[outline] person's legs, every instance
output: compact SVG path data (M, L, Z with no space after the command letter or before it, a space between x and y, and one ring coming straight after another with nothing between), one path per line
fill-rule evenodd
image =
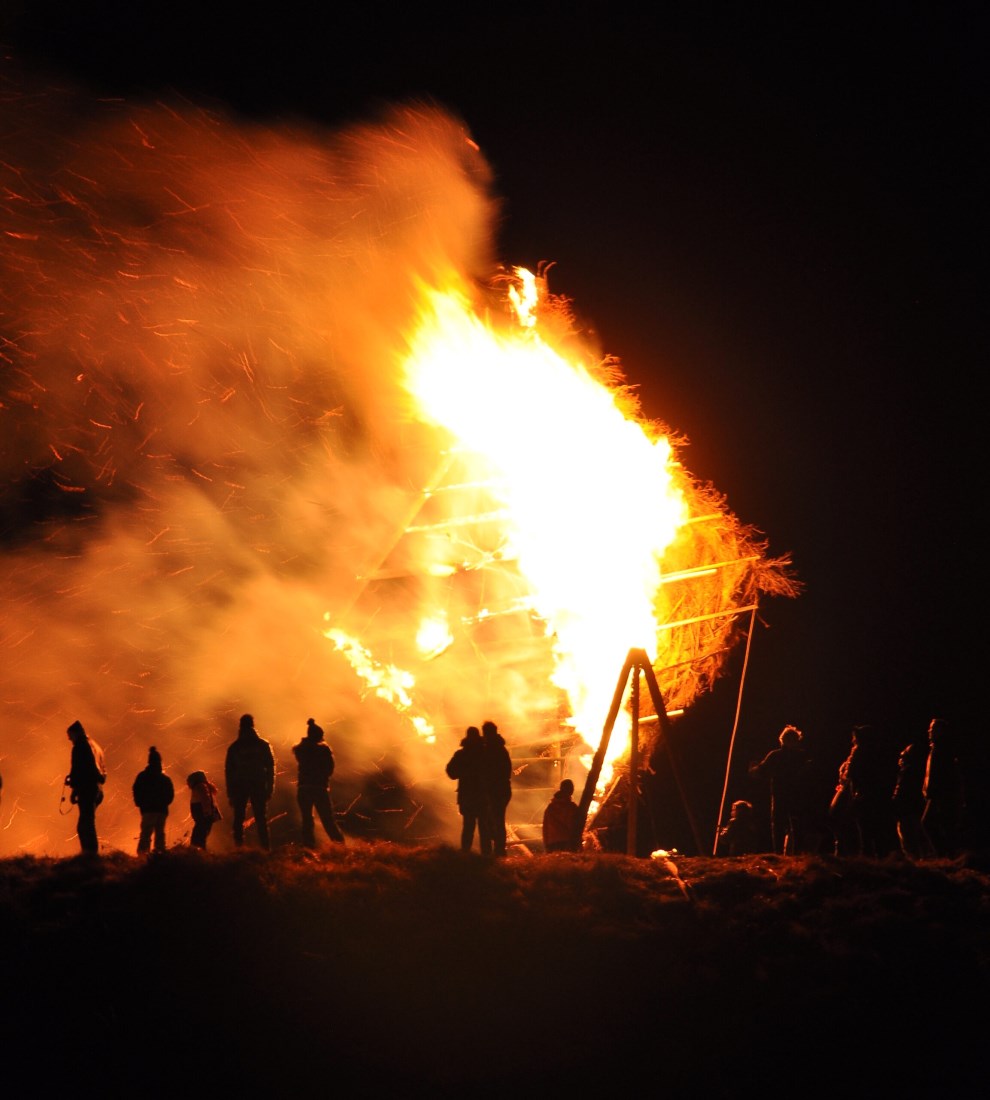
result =
M209 831L211 823L207 822L204 812L197 803L192 808L192 814L194 822L190 840L191 845L204 850L206 846L206 841Z
M137 850L139 855L148 853L150 849L152 832L152 815L148 813L142 813L141 815L139 836Z
M492 854L498 857L504 856L506 852L506 833L505 816L508 805L500 804L493 809L491 826L492 846Z
M79 797L77 803L79 812L78 816L77 831L81 849L85 854L98 854L98 841L95 824L95 813L96 805L95 798L87 797Z
M252 795L251 802L256 824L260 846L266 850L270 850L270 842L267 818L267 805L266 798L259 793L256 797Z
M307 847L316 847L313 811L314 805L312 788L300 785L297 790L297 799L301 816L301 833L303 845Z
M477 824L477 814L470 810L466 809L462 811L461 850L465 852L471 851L473 844L475 831Z
M345 839L336 822L332 801L328 790L322 788L314 795L314 804L322 825L328 836L331 840L342 843Z
M167 817L166 813L159 813L154 815L155 819L153 834L153 847L156 852L164 852L166 848L165 826Z

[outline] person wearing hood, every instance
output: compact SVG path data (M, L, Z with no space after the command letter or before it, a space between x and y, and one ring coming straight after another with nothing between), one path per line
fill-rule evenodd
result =
M218 788L201 769L188 774L187 783L190 790L190 812L193 822L190 840L191 846L206 850L208 838L214 824L222 818L217 800Z
M252 714L245 714L240 717L237 738L229 745L225 759L225 781L227 797L233 810L233 839L237 847L243 847L247 805L250 801L258 834L259 845L266 850L271 849L267 816L267 806L274 789L276 767L274 754L271 744L257 733Z
M165 829L169 808L174 798L174 786L170 777L163 772L161 755L153 745L149 750L147 765L136 777L132 787L133 800L141 813L140 830L137 851L139 855L148 853L153 848L156 853L166 851Z
M488 799L485 781L485 762L484 745L480 731L475 725L467 728L465 735L446 766L446 773L448 777L457 781L456 798L458 809L462 817L460 845L462 851L469 853L472 849L476 830L482 854L490 854L492 841L489 820Z
M512 769L511 758L504 739L493 721L488 720L482 724L482 738L484 750L484 763L485 785L488 799L489 823L491 834L491 850L484 853L500 857L506 856L506 812L512 795L511 786Z
M333 752L325 740L324 731L311 716L307 721L306 735L292 750L298 765L297 782L297 800L301 815L302 844L310 849L316 847L314 816L314 810L331 842L345 843L345 839L337 824L329 788L335 765Z
M103 800L103 785L107 779L103 752L99 745L88 736L81 723L77 719L67 729L68 738L72 744L69 773L64 782L71 790L71 803L78 807L78 817L77 832L82 852L91 855L98 854L98 840L95 821L95 809Z

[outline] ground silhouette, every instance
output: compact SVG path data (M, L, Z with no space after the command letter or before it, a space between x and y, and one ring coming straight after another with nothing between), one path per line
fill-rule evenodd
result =
M352 841L346 847L215 853L178 846L161 855L0 859L0 909L5 1011L5 1077L63 1089L77 1082L109 1095L174 1096L210 1089L221 1095L346 1088L351 1096L588 1096L648 1087L669 1096L736 1096L763 1089L854 1097L973 1089L983 1081L983 1005L988 994L990 862L971 855L952 861L775 856L635 858L598 852L490 859L449 848Z

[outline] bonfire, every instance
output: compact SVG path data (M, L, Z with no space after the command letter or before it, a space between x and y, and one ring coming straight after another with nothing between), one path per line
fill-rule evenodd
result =
M620 362L592 345L567 299L549 291L549 268L507 267L496 259L491 171L462 121L436 109L410 104L338 134L244 125L184 103L99 103L14 80L4 87L2 357L4 629L1 714L21 793L3 822L21 851L71 852L71 828L58 816L66 726L77 717L106 749L110 778L100 818L108 844L131 847L130 785L152 743L179 778L196 769L217 775L240 713L250 711L284 762L308 715L325 727L345 783L398 775L414 819L452 801L442 765L467 725L496 719L524 776L515 811L532 814L565 775L575 779L593 823L638 725L647 751L664 723L637 720L689 708L724 672L729 653L750 634L761 599L798 594L788 557L772 557L762 534L736 519L714 487L698 483L680 462L683 441L660 420L645 417ZM629 653L643 653L659 689L612 705ZM445 840L457 829L452 820L430 834Z

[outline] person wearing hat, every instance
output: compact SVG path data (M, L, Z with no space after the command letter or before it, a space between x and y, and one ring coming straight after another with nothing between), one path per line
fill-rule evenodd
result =
M91 855L98 854L98 840L95 822L95 809L103 800L103 785L106 779L103 751L98 744L89 737L80 722L76 720L67 729L68 738L72 744L69 773L64 782L71 790L71 803L78 807L77 833L82 852Z
M345 839L336 822L329 786L335 763L331 747L326 743L323 729L311 717L307 719L307 730L303 739L291 749L298 765L297 782L297 800L301 815L301 831L303 846L311 848L316 848L314 810L331 841L344 843Z
M133 784L132 791L135 804L141 812L140 830L137 851L139 855L148 853L153 846L155 852L164 852L166 848L165 826L169 808L174 798L174 786L172 780L163 772L161 755L153 745L149 750L147 766L138 774Z

